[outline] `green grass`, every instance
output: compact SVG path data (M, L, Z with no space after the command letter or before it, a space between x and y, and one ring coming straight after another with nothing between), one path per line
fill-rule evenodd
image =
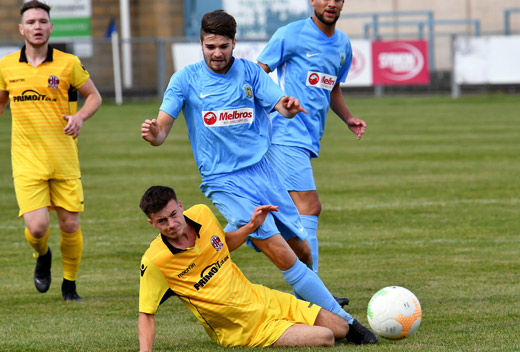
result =
M348 310L366 324L366 307L371 296L382 287L396 285L407 287L420 299L423 310L422 324L416 335L406 340L395 342L383 339L375 346L357 347L339 342L334 350L411 351L519 351L520 299L520 96L471 96L456 100L444 97L347 98L350 110L368 123L367 134L358 142L337 117L329 116L321 154L314 162L316 181L323 206L319 234L321 250L320 274L333 294L348 296L352 302ZM139 273L140 257L155 234L138 208L139 197L152 184L172 185L186 206L208 202L198 189L200 178L192 156L184 122L177 121L166 144L158 148L149 146L139 138L140 123L144 118L156 116L159 102L118 106L106 104L84 127L80 139L80 155L87 208L81 217L85 239L84 254L78 279L78 291L86 300L81 304L62 302L60 288L62 272L56 216L52 216L50 245L54 250L53 283L48 293L40 294L33 287L34 260L23 235L23 221L17 217L18 210L12 184L10 162L10 119L8 111L0 118L0 265L0 351L132 351L138 349L137 332ZM213 351L221 349L209 339L202 327L178 300L170 299L158 312L155 351ZM242 246L232 256L251 281L286 291L290 290L278 270L262 255ZM282 351L311 351L283 347Z

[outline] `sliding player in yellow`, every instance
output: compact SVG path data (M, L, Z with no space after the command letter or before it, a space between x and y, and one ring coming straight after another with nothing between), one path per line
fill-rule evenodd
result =
M64 275L62 286L62 295L65 301L82 301L76 290L76 276L79 268L83 246L83 238L78 214L83 210L83 192L79 164L77 138L80 133L83 122L92 116L101 105L101 96L77 57L52 48L48 43L54 25L50 21L50 7L38 1L25 2L20 10L21 18L19 30L25 39L25 46L19 51L0 59L0 116L9 101L12 115L12 168L17 201L26 226L25 237L36 253L37 260L34 275L34 284L39 292L45 292L50 288L52 253L48 245L50 216L49 209L56 209L61 235L60 245ZM77 112L77 89L86 98L83 107Z
M140 207L147 216L150 224L161 232L152 242L142 258L141 269L138 330L141 351L148 351L152 349L156 331L155 318L159 305L172 296L177 296L202 324L210 337L218 344L224 347L237 346L257 347L278 346L333 346L336 339L346 338L350 341L360 340L364 336L354 336L360 333L355 329L349 331L349 325L343 318L314 304L298 299L292 295L249 282L230 257L231 252L245 242L247 236L262 224L269 212L278 211L278 206L264 205L256 207L249 223L236 230L226 233L208 207L200 204L185 210L172 188L161 186L152 186L141 197Z

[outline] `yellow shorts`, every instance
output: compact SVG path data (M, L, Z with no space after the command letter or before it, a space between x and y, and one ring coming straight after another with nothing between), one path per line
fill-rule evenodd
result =
M16 176L14 179L14 185L18 204L20 209L19 214L20 218L24 214L31 211L45 207L52 209L60 207L71 212L82 212L84 209L84 198L82 184L80 179L37 179L24 176Z
M249 347L268 347L275 343L288 328L297 323L309 325L313 325L317 317L321 307L306 301L300 300L291 294L260 286L269 291L270 299L265 301L268 305L265 310L263 321L258 326L254 334L246 345Z

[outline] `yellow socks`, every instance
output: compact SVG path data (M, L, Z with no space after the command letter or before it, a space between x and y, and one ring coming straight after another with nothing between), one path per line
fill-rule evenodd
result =
M74 233L68 233L61 231L61 238L60 247L62 255L64 278L71 281L75 281L80 265L83 247L83 238L81 228L80 226ZM32 236L27 228L24 229L25 236L27 241L36 252L35 257L42 256L48 252L48 248L49 229L44 236L40 238L36 238Z
M45 255L48 251L48 244L49 230L48 228L46 233L43 237L39 238L36 238L31 235L28 229L29 228L25 228L25 235L26 239L31 246L37 254L34 256L36 257Z
M80 265L83 246L83 238L81 228L80 226L78 230L73 233L68 233L61 231L61 238L60 247L62 255L63 270L64 274L64 278L71 281L75 281Z

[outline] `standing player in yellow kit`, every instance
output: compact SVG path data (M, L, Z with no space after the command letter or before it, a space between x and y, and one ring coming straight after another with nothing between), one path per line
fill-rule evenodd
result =
M50 7L38 1L28 1L21 7L19 30L26 40L22 49L0 60L0 116L9 101L12 114L12 166L15 190L20 212L25 222L25 237L36 253L37 260L34 275L34 284L39 292L45 292L50 288L52 253L48 245L50 216L49 209L56 209L61 235L60 245L64 275L62 286L62 298L67 301L82 301L76 290L76 276L79 268L83 246L83 238L78 214L83 210L83 193L79 163L77 141L83 122L92 116L100 106L102 99L95 85L77 57L52 48L48 42L54 25L50 21ZM77 112L77 89L85 98L84 106Z

